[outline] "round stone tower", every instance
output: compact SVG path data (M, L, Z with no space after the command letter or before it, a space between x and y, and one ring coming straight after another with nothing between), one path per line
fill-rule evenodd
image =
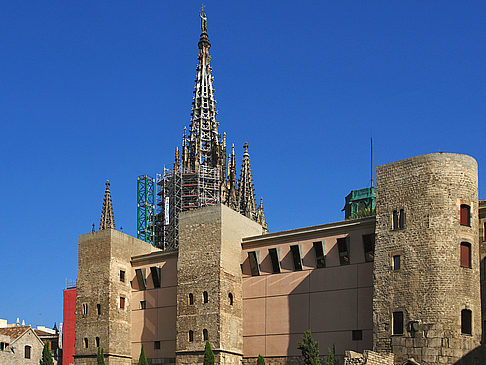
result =
M480 278L478 228L478 173L476 161L470 156L445 153L437 153L414 157L377 167L376 239L374 273L373 322L374 350L384 352L394 352L396 364L413 357L419 364L456 363L480 344L481 328Z

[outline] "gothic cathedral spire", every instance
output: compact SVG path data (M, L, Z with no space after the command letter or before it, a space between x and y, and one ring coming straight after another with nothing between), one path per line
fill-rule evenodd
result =
M248 145L245 141L244 148L243 160L240 173L240 177L238 185L237 211L249 218L255 220L257 212L254 193L254 186L251 171L250 160L248 150Z
M115 229L114 215L112 206L112 202L110 190L110 184L108 179L105 184L106 185L104 199L101 216L99 229L102 230L110 228L111 229Z

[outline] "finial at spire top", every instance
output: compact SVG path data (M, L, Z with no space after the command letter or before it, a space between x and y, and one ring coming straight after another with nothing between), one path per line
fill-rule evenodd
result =
M248 150L249 146L247 142L246 141L243 147L244 147L244 157L245 155L249 156Z
M99 229L102 230L110 228L111 229L115 229L114 217L110 189L110 183L108 179L105 184L106 185L101 217L100 221L100 225Z
M201 20L201 29L202 33L206 33L207 35L207 19L205 10L205 6L206 5L202 4L201 9L199 13Z

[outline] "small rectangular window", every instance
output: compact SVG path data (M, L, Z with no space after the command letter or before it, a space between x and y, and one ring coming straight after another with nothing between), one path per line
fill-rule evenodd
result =
M322 241L316 241L318 242L313 242L313 245L316 257L316 268L324 268L326 267L325 256L325 240L324 242L324 246Z
M400 312L393 312L393 326L392 331L393 329L393 335L403 335L403 331L404 327L403 323L404 321L403 312L399 311Z
M375 234L373 233L371 234L363 235L362 237L363 241L364 253L366 262L373 262L374 260L374 256L375 238Z
M462 204L460 207L460 224L466 226L470 226L470 206L466 205L467 204Z
M153 266L151 267L150 268L151 274L154 287L155 288L160 288L161 286L161 268L158 266Z
M154 341L154 350L160 350L160 341Z
M140 301L140 309L146 309L146 301Z
M399 255L394 255L393 258L393 270L400 270L401 268L401 256Z
M461 333L471 335L472 333L472 313L471 311L467 309L463 309L461 312Z
M299 243L299 245L291 245L290 247L293 259L294 266L294 270L297 271L301 271L302 269L303 264L302 263L302 247Z
M399 220L398 211L394 210L396 211L393 211L392 228L393 230L397 230L399 226Z
M88 305L87 303L83 303L82 306L82 314L83 316L87 316L88 314Z
M125 272L126 271L120 270L119 274L120 280L120 282L125 282Z
M31 357L31 346L26 345L24 349L25 349L24 357L27 359L30 359Z
M355 341L361 341L362 339L362 330L353 330L352 333L352 340Z
M96 344L97 349L99 346L100 348L100 338L98 337L95 338Z
M260 275L260 270L259 255L259 251L251 251L249 252L248 253L248 257L252 276L256 276Z
M460 266L462 267L471 268L471 247L470 243L466 242L462 242L460 246Z
M272 265L272 269L273 273L279 273L281 272L280 257L280 248L270 248L269 251L269 253Z
M88 338L84 338L84 347L87 348L88 348Z
M350 238L347 237L343 238L338 238L337 241L338 249L339 253L340 265L346 265L350 264L349 249L349 239Z
M145 268L141 268L143 269L137 269L135 270L138 284L139 289L141 290L145 290L146 288L146 280L145 276L146 272Z
M125 307L125 299L124 297L120 297L120 309L124 309Z
M101 315L101 305L99 304L97 304L97 314L98 316Z
M404 209L400 209L399 214L399 223L398 228L400 229L404 229L405 227L405 213Z

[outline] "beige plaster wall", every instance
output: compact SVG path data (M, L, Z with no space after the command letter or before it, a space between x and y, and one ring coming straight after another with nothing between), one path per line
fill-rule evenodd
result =
M334 223L328 225L272 234L257 238L243 239L242 265L243 277L243 341L244 357L255 357L260 354L267 357L299 356L298 343L306 330L310 329L315 339L319 341L321 354L327 354L328 347L336 346L336 355L343 356L345 350L361 351L372 348L372 278L373 262L365 262L362 236L374 232L375 224L374 218ZM341 266L336 242L339 237L350 237L350 264ZM325 241L326 268L316 268L316 257L313 246L314 241ZM261 276L251 276L248 255L248 251L260 251ZM273 274L268 248L281 247L281 273ZM290 245L302 244L303 271L294 271L293 262ZM362 341L352 341L352 330L362 330Z

